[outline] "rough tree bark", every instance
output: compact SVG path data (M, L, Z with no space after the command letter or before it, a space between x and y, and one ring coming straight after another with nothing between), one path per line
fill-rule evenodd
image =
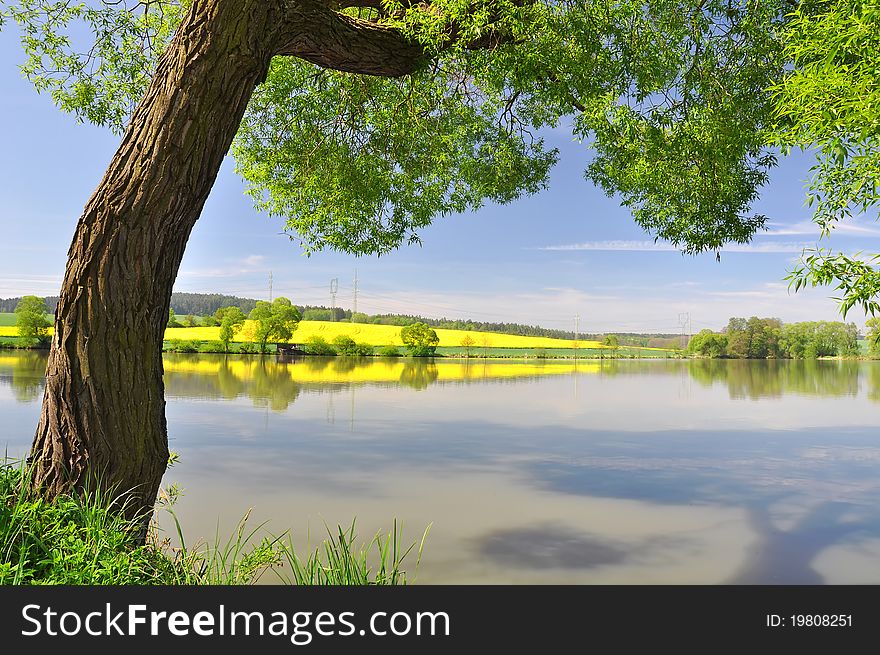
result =
M162 343L172 288L188 240L255 87L265 78L272 55L295 55L326 67L369 74L395 76L411 72L419 63L422 51L393 32L367 22L340 16L323 5L308 0L196 0L161 60L147 92L132 117L116 153L78 223L70 250L58 305L42 410L30 457L34 467L33 488L48 497L76 490L95 488L117 495L130 493L126 515L149 518L167 462L168 454L163 380Z

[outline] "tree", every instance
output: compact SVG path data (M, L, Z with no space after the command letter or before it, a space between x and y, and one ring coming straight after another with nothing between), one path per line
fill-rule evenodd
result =
M715 333L708 329L704 329L690 339L687 349L689 353L710 358L718 358L726 356L727 348L727 335Z
M169 308L168 313L168 319L166 327L170 328L181 327L181 324L177 321L175 313L173 309Z
M190 314L184 317L183 324L186 327L193 327L196 325L195 316L191 314Z
M863 213L877 220L880 201L877 181L880 177L880 87L877 83L876 72L880 63L880 8L877 3L863 0L810 0L799 3L782 33L786 56L792 63L791 71L775 86L775 139L782 147L812 149L817 156L809 186L808 203L814 210L813 219L822 238L829 236L837 224ZM857 256L818 247L804 251L801 263L793 269L788 277L791 287L797 290L807 286L835 286L842 316L857 304L869 315L880 311L877 298L880 293L880 255Z
M17 315L16 323L19 336L24 345L31 347L48 343L48 329L52 326L46 318L46 309L44 299L36 296L23 296L16 306L14 311Z
M620 345L619 338L615 335L607 335L603 342L604 345L612 350L612 355L616 355Z
M223 345L224 352L229 352L229 344L232 340L236 331L242 327L246 319L243 311L238 306L230 306L216 310L214 318L220 321L220 325L219 338Z
M726 352L730 357L759 359L780 357L781 353L779 344L783 329L782 322L775 318L760 318L753 316L748 319L740 318L731 318L725 330L727 341Z
M305 352L311 355L328 356L333 356L337 354L335 348L322 337L317 335L314 335L308 338L303 345L303 348Z
M357 345L354 339L346 335L339 335L333 339L333 345L339 355L350 356L354 356L358 354Z
M254 338L259 345L260 352L267 352L267 344L268 340L279 341L286 341L290 339L300 320L299 310L286 297L278 297L271 303L264 301L258 301L248 317L255 322Z
M429 357L435 354L436 347L439 342L439 338L435 331L423 323L418 322L401 328L400 338L403 343L409 350L411 355L415 357Z
M866 322L868 329L866 336L868 347L868 353L872 356L880 356L880 317L873 317Z
M470 357L471 349L475 346L476 342L471 335L466 335L460 340L460 344L464 349L465 347L466 355L469 358Z
M135 490L129 512L149 512L168 459L160 349L172 287L190 234L230 145L257 208L287 218L286 226L307 251L330 248L358 254L383 253L415 241L434 217L480 207L486 201L505 203L545 188L557 154L534 134L574 113L573 134L596 150L586 176L625 204L643 228L692 254L747 240L766 222L749 209L775 160L764 133L772 107L765 90L785 69L777 34L789 9L785 0L745 3L705 0L684 9L678 1L625 0L619 3L455 2L256 0L86 0L76 3L47 0L19 0L0 9L23 27L26 75L68 112L122 132L121 144L77 224L60 293L43 406L32 449L35 487L50 497L98 480L107 489ZM81 44L91 30L93 46Z

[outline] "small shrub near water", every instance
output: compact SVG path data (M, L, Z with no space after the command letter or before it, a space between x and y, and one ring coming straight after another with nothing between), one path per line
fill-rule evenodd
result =
M202 342L198 340L189 340L174 339L167 341L166 349L169 351L181 353L198 353Z
M303 343L303 349L307 354L314 355L332 356L337 354L337 350L322 337L318 336L312 336Z

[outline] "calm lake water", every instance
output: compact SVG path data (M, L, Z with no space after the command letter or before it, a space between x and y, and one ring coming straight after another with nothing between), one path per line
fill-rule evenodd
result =
M414 541L432 524L416 583L758 583L880 583L880 362L619 361L525 362L440 360L428 362L312 358L286 364L254 357L166 356L166 391L170 446L182 459L165 477L185 490L176 510L190 541L229 535L250 507L254 525L267 520L269 532L292 531L295 544L316 543L328 525L357 523L362 538L402 520L405 542ZM44 355L0 351L0 409L9 456L22 456L28 451L42 396Z

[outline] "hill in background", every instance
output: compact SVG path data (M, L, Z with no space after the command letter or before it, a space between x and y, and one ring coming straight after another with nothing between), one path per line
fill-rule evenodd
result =
M380 325L405 326L419 321L438 329L475 331L570 340L576 339L601 341L605 335L596 333L579 333L524 324L427 317L417 315L352 313L349 309L320 306L297 305L305 321L347 322ZM179 319L191 315L196 317L213 315L220 307L239 306L247 315L255 306L257 299L222 294L172 293L171 307ZM620 345L659 347L673 347L681 342L678 334L628 333L616 332ZM0 299L0 313L12 313L21 298ZM53 314L58 301L58 296L48 296L44 298L48 314ZM15 325L14 317L0 317L0 324Z

